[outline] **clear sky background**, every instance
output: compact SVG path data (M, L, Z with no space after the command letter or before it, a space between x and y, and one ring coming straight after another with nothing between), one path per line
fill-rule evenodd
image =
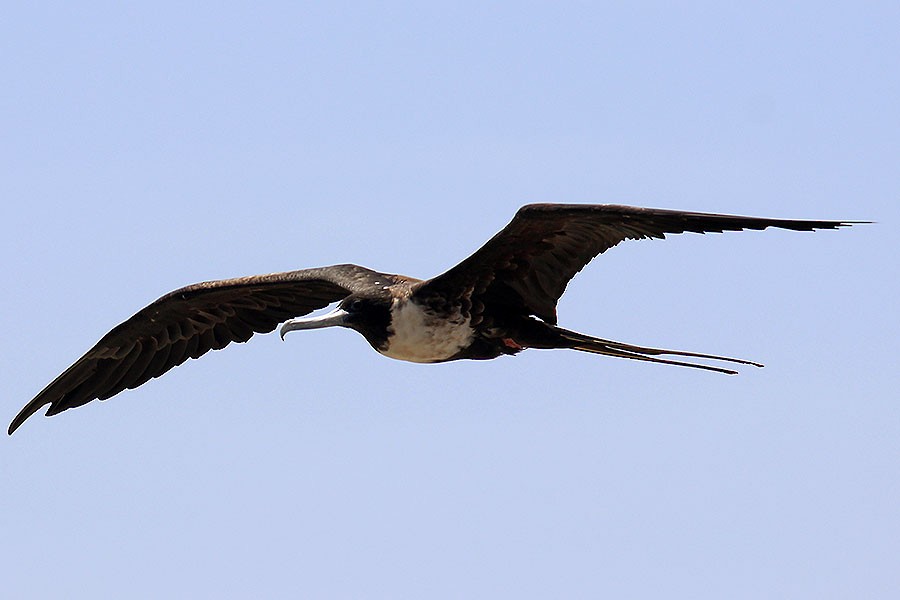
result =
M900 6L896 2L658 3L149 3L43 2L8 4L0 18L0 235L2 413L7 419L114 325L168 290L197 281L347 262L420 277L436 275L476 249L527 202L614 203L764 216L873 220L879 223L829 233L748 232L625 243L596 260L574 280L560 306L561 325L612 339L743 357L767 363L735 377L568 352L529 351L515 358L427 366L387 360L352 331L336 329L263 336L188 363L137 390L48 419L37 416L0 444L0 572L5 597L610 598L900 598L900 326L897 225L900 214Z

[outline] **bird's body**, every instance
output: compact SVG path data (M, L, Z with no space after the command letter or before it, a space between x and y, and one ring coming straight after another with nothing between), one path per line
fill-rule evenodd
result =
M557 326L556 305L569 280L594 257L626 239L662 238L671 233L700 233L773 227L802 231L839 228L854 222L771 219L608 205L564 205L542 204L524 206L507 226L471 256L439 276L426 280L377 272L355 265L340 265L193 284L165 295L110 331L99 342L26 405L9 426L10 434L41 407L49 404L48 416L136 387L189 359L234 342L245 342L255 333L268 333L284 322L281 332L335 326L351 328L361 333L375 350L388 357L420 364L463 359L490 359L531 349L566 348L618 357L698 368L732 374L733 370L717 366L659 358L663 354L761 366L754 362L712 355L637 346L581 334ZM338 308L326 315L296 319L335 302Z
M471 326L471 319L458 310L442 313L436 313L412 299L404 298L393 300L390 310L391 320L385 346L376 349L387 357L411 362L424 363L443 362L457 357L459 353L470 346L475 336L475 331Z

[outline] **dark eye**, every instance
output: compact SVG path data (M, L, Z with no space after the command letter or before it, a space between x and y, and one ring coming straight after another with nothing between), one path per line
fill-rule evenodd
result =
M349 311L355 311L360 310L363 306L363 300L359 298L350 299L345 308Z

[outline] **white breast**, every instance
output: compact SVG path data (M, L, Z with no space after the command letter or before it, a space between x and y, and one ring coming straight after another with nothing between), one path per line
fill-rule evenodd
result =
M422 363L437 362L449 359L471 343L473 336L473 331L469 324L469 319L458 313L447 319L430 314L419 305L407 299L395 300L391 308L392 323L388 330L387 346L380 351L383 355L396 359Z

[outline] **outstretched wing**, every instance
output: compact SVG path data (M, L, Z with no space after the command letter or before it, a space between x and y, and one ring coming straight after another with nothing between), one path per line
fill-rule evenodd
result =
M30 416L49 403L48 417L97 399L104 400L126 389L135 388L191 358L198 358L210 350L220 349L232 342L245 342L255 333L269 333L282 321L309 313L354 293L366 291L376 281L392 277L354 265L338 265L326 267L200 283L181 288L163 296L111 330L96 345L45 388L19 412L9 427L10 435Z
M425 282L415 293L424 298L465 298L476 307L491 302L517 308L551 323L556 324L556 304L572 277L596 256L626 239L664 238L665 234L721 232L748 229L760 230L770 227L802 231L839 228L853 222L774 219L702 213L613 205L532 204L522 207L509 224L472 255L445 273Z

